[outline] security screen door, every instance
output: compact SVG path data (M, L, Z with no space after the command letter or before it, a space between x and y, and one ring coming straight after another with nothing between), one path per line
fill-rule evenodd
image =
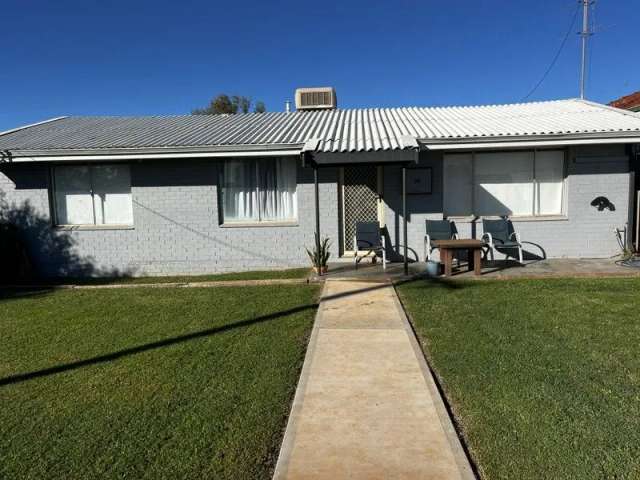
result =
M342 169L343 237L343 253L347 254L354 251L353 239L354 239L356 222L363 221L375 221L383 224L382 219L383 211L380 192L382 192L380 167L372 165L363 165L361 166L347 166Z

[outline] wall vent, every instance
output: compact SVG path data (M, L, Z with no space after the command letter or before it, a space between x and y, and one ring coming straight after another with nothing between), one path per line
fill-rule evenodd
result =
M296 110L302 110L337 109L337 99L335 89L332 87L318 87L316 88L297 88L295 94Z

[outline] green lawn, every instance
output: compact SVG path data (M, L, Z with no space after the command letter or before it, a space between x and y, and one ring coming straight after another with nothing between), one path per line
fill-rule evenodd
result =
M291 269L256 271L234 272L217 274L201 275L159 276L153 277L149 276L139 277L107 277L85 278L61 278L48 280L55 284L83 284L92 285L125 284L162 283L176 283L199 282L245 280L299 279L303 279L309 276L311 271L310 268L293 268Z
M268 478L273 468L310 333L319 286L302 285L176 289L121 289L57 291L16 298L16 291L0 291L0 479L69 479L102 478L233 479Z
M467 444L485 479L545 479L640 478L640 279L556 279L546 280L439 282L419 281L398 286L401 299L411 316L428 358L441 382L463 432Z

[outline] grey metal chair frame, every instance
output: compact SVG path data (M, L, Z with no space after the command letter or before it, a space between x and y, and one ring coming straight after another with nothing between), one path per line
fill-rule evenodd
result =
M372 253L376 254L381 252L383 269L386 270L386 245L385 238L378 223L376 222L356 222L356 233L353 240L354 250L354 263L356 270L360 261ZM372 241L362 239L358 240L359 227L369 227L373 228L374 224L376 227L376 239ZM368 244L361 249L359 242L364 242Z
M512 222L506 218L496 220L491 220L483 219L483 231L482 240L487 244L487 248L485 252L485 259L489 253L493 262L495 259L495 250L500 253L500 249L517 249L518 253L518 260L520 264L524 265L522 244L519 233L514 231ZM504 222L504 228L502 230L507 232L506 238L510 243L505 245L504 240L495 237L496 230L494 230L493 234L487 226L499 222Z
M424 253L425 261L430 261L432 252L439 247L431 245L431 235L428 233L429 229L428 225L431 220L425 220L425 227L427 232L424 238ZM459 239L458 235L455 231L453 222L448 220L444 220L440 221L436 220L436 222L447 222L450 227L450 235L448 239ZM456 260L459 261L456 256Z

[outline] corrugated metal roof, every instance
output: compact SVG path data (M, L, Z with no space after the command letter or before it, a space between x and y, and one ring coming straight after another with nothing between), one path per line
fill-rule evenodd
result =
M416 137L424 144L447 140L453 142L474 139L488 139L498 137L549 136L573 134L592 134L627 135L631 132L640 132L640 115L577 99L517 104L461 107L344 109L328 111L273 112L260 114L123 117L89 116L66 117L0 134L0 150L10 150L14 156L26 151L87 150L138 148L216 147L283 146L300 147L309 139L318 138L317 152L337 152L392 150L404 148L402 138L408 136Z

